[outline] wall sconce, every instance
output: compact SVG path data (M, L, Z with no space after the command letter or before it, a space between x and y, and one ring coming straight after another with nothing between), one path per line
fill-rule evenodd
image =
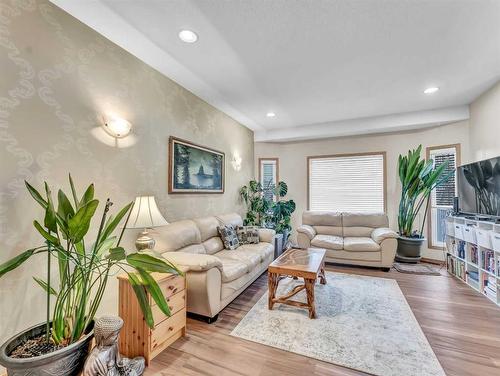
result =
M111 136L115 138L123 138L129 135L132 127L131 123L124 119L112 116L107 119L104 123L104 130Z
M242 158L237 154L233 154L233 157L231 162L233 167L235 171L240 171L241 169Z

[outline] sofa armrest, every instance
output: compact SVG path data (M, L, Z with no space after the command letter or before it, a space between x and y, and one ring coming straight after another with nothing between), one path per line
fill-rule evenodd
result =
M259 231L259 238L260 242L264 242L272 244L274 244L274 243L273 239L276 233L275 230L271 229L263 228L259 228L258 233Z
M222 262L216 257L211 255L205 254L199 254L183 252L177 252L166 252L161 255L174 264L185 267L189 270L186 271L205 271L213 268L217 268L222 271Z
M306 225L302 225L297 228L297 232L300 233L304 234L311 240L316 236L316 232L314 228L312 226Z
M374 241L379 244L381 244L385 239L389 239L392 238L396 239L398 238L398 234L396 232L389 228L377 228L372 231L371 236Z

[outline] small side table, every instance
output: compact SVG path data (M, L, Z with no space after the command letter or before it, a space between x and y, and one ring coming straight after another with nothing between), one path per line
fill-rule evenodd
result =
M119 282L119 316L125 321L119 337L119 347L122 354L129 358L140 356L145 357L146 365L150 364L151 360L178 339L186 334L186 280L184 276L165 273L152 273L152 277L156 280L166 299L171 312L171 317L166 317L148 293L148 301L151 306L155 327L151 330L147 325L135 294L126 274L118 276Z

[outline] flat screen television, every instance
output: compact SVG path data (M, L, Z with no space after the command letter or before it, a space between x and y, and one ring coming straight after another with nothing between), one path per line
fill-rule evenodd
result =
M497 157L461 166L457 168L458 203L460 212L466 214L500 217L500 157Z

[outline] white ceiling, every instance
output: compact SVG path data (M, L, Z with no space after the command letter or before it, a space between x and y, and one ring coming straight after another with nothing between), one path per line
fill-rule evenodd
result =
M280 141L412 129L469 118L467 105L500 79L500 0L231 0L148 0L51 0L57 5L205 100L255 131L257 141ZM196 44L182 43L177 36L181 29L191 29L200 36ZM442 90L431 96L423 94L424 88L437 85ZM273 119L265 116L270 110L277 114Z

